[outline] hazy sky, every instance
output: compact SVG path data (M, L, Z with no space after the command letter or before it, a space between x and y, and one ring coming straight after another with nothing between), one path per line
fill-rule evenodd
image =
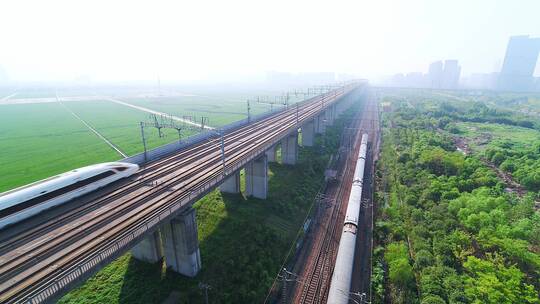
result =
M154 80L159 73L162 80L215 79L231 75L238 77L252 77L270 70L298 72L329 71L355 73L367 76L378 76L397 72L426 71L428 63L437 59L452 58L459 59L465 74L473 72L490 72L501 65L509 35L528 34L540 37L540 0L405 0L401 1L379 0L329 0L325 1L303 0L242 1L234 0L208 1L195 0L183 1L54 1L1 0L0 5L0 63L14 80L69 80L82 76L88 76L95 80Z

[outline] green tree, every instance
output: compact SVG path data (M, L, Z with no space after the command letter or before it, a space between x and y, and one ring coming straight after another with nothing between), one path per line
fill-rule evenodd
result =
M467 273L464 280L465 284L465 293L468 299L474 304L504 304L523 303L538 304L540 301L532 285L528 285L524 281L525 276L519 269L512 265L508 267L504 265L502 258L497 255L489 255L485 261L470 255L467 260L463 265Z

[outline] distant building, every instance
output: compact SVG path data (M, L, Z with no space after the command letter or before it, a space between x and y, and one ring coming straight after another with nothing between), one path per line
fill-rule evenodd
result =
M445 89L457 89L459 84L459 80L461 71L461 67L458 65L458 61L456 60L445 60L444 67L442 75L442 85L441 87Z
M461 70L457 60L446 60L443 65L443 61L438 61L431 63L427 75L420 72L413 72L405 74L401 73L396 74L388 78L383 79L382 83L386 85L397 87L422 88L445 89L458 89Z
M428 76L430 85L428 86L431 88L441 88L442 84L443 66L443 65L442 61L438 61L431 63L429 66Z
M528 91L534 89L534 79L533 75L540 50L540 38L531 38L527 35L523 36L512 36L509 40L503 65L498 80L498 89L502 90L517 91Z
M467 80L465 84L466 87L476 89L495 89L497 84L497 80L499 75L498 73L473 73Z

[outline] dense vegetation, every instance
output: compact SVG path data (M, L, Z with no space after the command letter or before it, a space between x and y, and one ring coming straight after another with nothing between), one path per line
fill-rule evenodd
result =
M180 303L204 303L203 291L197 286L201 282L209 284L212 288L209 292L210 303L259 303L263 302L287 252L291 246L303 224L304 219L324 178L324 170L330 154L335 152L339 144L341 130L351 119L355 111L349 111L331 127L327 128L326 134L322 137L317 137L315 147L300 149L299 164L292 166L286 166L274 163L269 164L269 199L262 200L231 194L221 194L217 189L196 203L198 232L202 264L202 271L193 279L184 277L166 269L162 263L153 265L137 261L128 253L106 267L79 288L71 292L62 299L60 303L161 303L173 291L180 292Z
M529 190L537 192L540 191L540 141L528 147L517 147L511 142L504 142L489 148L485 152L485 157L505 171L511 173L512 175L518 182Z
M459 101L450 103L444 100L414 102L392 97L393 113L385 114L382 155L379 163L377 200L380 207L375 229L376 244L373 277L374 302L411 303L433 304L438 303L540 303L540 214L533 209L538 189L534 180L539 171L538 160L540 153L536 145L528 150L503 152L489 148L483 155L466 155L456 151L452 138L456 122L466 121L503 123L509 125L537 128L537 122L523 116L491 108L485 104L462 105ZM505 192L505 187L494 172L482 161L483 156L493 160L504 169L510 171L532 191L523 198ZM533 181L527 184L532 174Z

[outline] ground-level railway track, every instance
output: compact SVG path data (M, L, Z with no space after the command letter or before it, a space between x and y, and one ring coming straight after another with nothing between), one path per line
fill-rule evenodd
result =
M220 138L216 137L145 166L135 178L123 185L86 204L71 210L59 217L38 225L0 244L0 303L37 302L53 299L65 291L67 287L95 271L102 265L124 252L147 233L156 229L161 221L171 218L190 202L200 197L221 182L225 174L230 174L260 154L300 124L318 114L323 106L328 106L352 90L352 86L327 97L323 103L320 96L293 108L281 112L255 123L227 133L224 138L226 165L224 169L221 155Z
M356 131L351 148L343 165L339 179L339 185L331 189L332 193L327 193L328 196L334 198L334 202L329 215L322 220L322 235L316 238L316 242L312 248L314 255L312 259L306 262L306 267L302 281L303 284L299 286L300 290L292 301L296 303L311 304L326 303L327 295L329 287L340 238L344 216L344 211L347 207L347 199L351 189L351 182L354 172L355 164L349 156L358 152L359 146L359 131ZM365 125L365 121L356 118L350 128L357 129L361 123ZM360 112L365 113L365 110Z

